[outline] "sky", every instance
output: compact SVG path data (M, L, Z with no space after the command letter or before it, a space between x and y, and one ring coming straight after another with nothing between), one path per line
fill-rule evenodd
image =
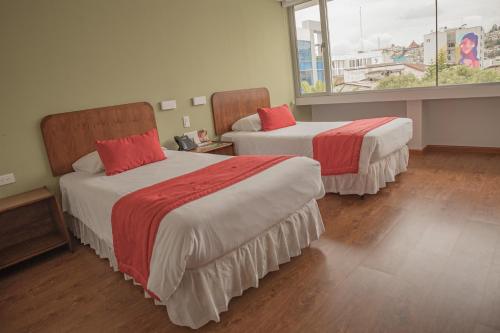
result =
M328 13L332 54L340 55L355 52L361 50L360 23L360 7L362 12L363 44L365 51L389 46L393 44L407 46L414 40L418 43L423 42L424 35L435 29L435 0L329 0L328 5ZM470 27L481 25L488 31L494 23L500 25L500 0L438 0L438 26L452 28L466 24ZM299 27L301 21L309 19L319 20L319 12L318 7L314 6L296 12L296 22Z

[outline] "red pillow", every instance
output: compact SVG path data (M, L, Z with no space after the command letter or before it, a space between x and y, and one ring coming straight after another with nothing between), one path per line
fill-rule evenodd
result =
M143 134L130 136L122 138L109 140L100 140L96 141L96 148L105 168L106 175L113 175L147 164L163 160L166 158L164 153L160 145L157 130L153 129Z
M262 125L262 131L268 131L295 125L296 121L293 115L286 104L278 107L270 108L259 108L258 112Z

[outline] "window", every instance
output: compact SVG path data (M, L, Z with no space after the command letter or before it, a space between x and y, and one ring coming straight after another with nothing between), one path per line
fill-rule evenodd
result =
M300 91L302 95L312 93L337 93L450 85L500 82L500 7L497 0L422 0L413 2L397 0L314 0L293 6L298 60ZM327 31L323 31L322 27L328 27Z
M356 66L340 74L332 72L333 92L346 92L396 88L403 86L427 86L435 84L435 80L421 81L426 75L426 69L423 65L424 57L424 36L419 30L430 31L434 26L434 0L420 0L417 5L422 6L429 12L416 22L408 22L414 11L407 1L393 0L374 1L370 0L329 0L327 4L327 14L329 25L330 53L332 61L341 59L348 60L355 59Z
M295 31L297 56L298 78L300 90L301 94L318 93L326 92L325 77L323 33L320 20L320 10L319 1L310 1L303 4L294 6L294 11Z
M500 8L498 0L477 0L471 3L461 0L438 0L438 21L439 27L438 34L450 41L450 45L438 42L437 69L438 85L451 85L496 82L500 82ZM443 56L447 51L449 55L447 58Z

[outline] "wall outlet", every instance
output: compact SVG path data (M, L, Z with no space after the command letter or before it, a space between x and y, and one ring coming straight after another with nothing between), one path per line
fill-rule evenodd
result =
M8 173L10 174L0 175L0 186L6 185L8 184L15 183L16 181L15 177L13 173Z
M192 99L192 103L194 106L201 105L205 105L207 103L206 98L206 96L199 96L197 97L193 97Z
M190 126L190 120L189 116L183 116L183 124L184 128L189 128Z
M165 100L160 102L160 106L161 110L171 110L176 108L176 100Z

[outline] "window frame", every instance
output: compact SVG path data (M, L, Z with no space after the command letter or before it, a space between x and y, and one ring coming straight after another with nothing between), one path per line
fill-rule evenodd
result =
M408 100L431 99L467 98L480 97L495 97L500 96L500 82L476 83L469 84L439 85L439 72L436 70L436 86L424 87L383 89L352 92L334 92L332 84L332 65L330 47L330 38L328 16L327 0L318 0L322 33L324 70L325 78L325 92L307 93L301 92L298 58L298 51L296 30L295 23L295 5L287 7L288 15L289 31L291 46L294 87L297 105L305 105L339 103L383 101L403 101ZM438 9L438 0L435 0L436 14L435 18L436 48L436 60L439 52L437 45L438 41L437 35L438 19L437 11ZM313 0L307 0L300 3L306 3Z
M295 95L298 96L324 96L328 94L332 91L331 80L331 58L330 58L328 25L326 17L327 17L326 0L318 0L318 2L320 13L320 22L322 33L322 49L324 66L325 86L325 92L321 92L305 94L302 94L299 80L300 76L300 73L298 61L298 50L296 30L295 11L295 5L288 7L288 18L292 51L293 71ZM303 3L310 2L308 1L304 1Z

